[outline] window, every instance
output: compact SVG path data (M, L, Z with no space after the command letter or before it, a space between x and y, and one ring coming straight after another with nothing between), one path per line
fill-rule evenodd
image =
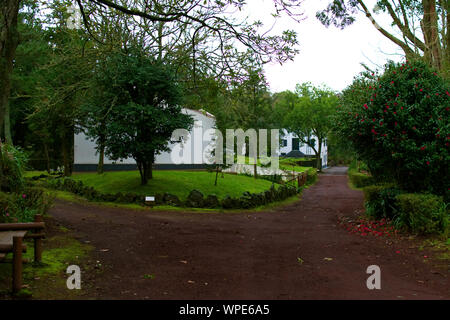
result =
M292 141L292 150L299 151L300 147L300 145L299 138L293 138Z
M287 140L286 139L282 139L282 146L285 147L287 146Z

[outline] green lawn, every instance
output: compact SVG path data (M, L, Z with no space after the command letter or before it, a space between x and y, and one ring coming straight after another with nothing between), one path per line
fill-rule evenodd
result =
M196 189L200 191L205 195L214 194L220 198L224 198L227 194L233 197L241 196L243 192L248 191L252 193L258 193L269 189L271 185L270 181L245 176L225 174L223 179L219 173L218 181L218 185L214 186L215 172L197 171L170 171L162 170L153 172L153 179L149 181L147 186L140 186L140 177L138 171L130 171L108 172L100 175L96 173L75 173L72 179L80 180L86 185L94 187L97 190L104 193L130 192L145 195L153 195L156 193L163 193L167 192L176 195L184 201L191 190Z

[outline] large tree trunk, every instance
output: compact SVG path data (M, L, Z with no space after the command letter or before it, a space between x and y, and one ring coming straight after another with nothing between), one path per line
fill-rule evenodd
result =
M10 104L8 100L5 106L4 128L5 142L11 145L13 144L12 136L11 131L11 127L10 108Z
M73 126L68 129L67 130L63 136L62 147L63 154L64 176L69 177L71 176L73 171L74 153L74 130Z
M318 139L318 153L316 155L317 159L316 160L317 165L316 165L318 170L321 171L322 171L321 151L322 149L322 143L321 139Z
M46 142L43 143L44 148L44 152L46 159L46 167L47 173L49 173L50 175L51 167L49 153L48 146Z
M97 168L97 173L100 174L104 173L104 164L105 146L104 137L100 137L99 140L99 160Z
M11 89L11 76L13 69L13 63L15 56L17 46L19 42L19 34L17 28L17 23L20 0L1 0L0 3L0 121L1 127L9 130L9 126L5 126L5 117ZM10 133L8 133L7 139L10 140ZM11 143L11 140L6 142Z
M424 36L426 48L425 53L425 57L430 64L431 65L438 70L441 70L442 64L442 55L440 43L439 39L438 26L438 16L436 10L436 0L423 0L422 2L424 11L423 18L421 22L421 26Z

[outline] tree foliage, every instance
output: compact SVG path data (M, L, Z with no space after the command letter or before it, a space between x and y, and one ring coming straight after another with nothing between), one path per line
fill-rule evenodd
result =
M411 60L423 57L428 64L441 72L444 77L448 78L450 74L450 0L378 0L372 11L368 6L368 1L358 0L332 0L324 11L319 11L316 16L326 27L333 25L342 29L353 23L357 12L361 11L370 21L373 26L384 36L397 45L404 51L406 58ZM379 11L386 13L390 16L392 25L399 36L377 22L376 15Z
M132 49L126 53L112 53L101 69L97 70L99 85L105 90L104 94L108 102L107 119L104 123L106 154L113 160L125 159L131 157L137 162L141 175L141 183L146 184L148 180L152 178L152 167L156 155L161 152L169 150L168 143L175 129L190 129L193 123L192 118L181 112L181 90L173 73L169 67L144 55L137 49ZM93 130L91 134L99 131Z
M338 99L335 93L329 89L325 88L317 88L308 83L296 86L296 93L299 99L290 113L287 114L284 120L284 127L290 132L295 133L301 142L307 144L313 150L316 155L317 161L317 168L321 171L321 152L322 144L330 132L332 127L332 117L334 109L338 103ZM318 141L316 141L312 138L314 135Z
M406 62L401 64L389 63L381 76L365 73L343 92L341 105L338 109L337 124L336 128L343 138L351 142L360 159L366 162L372 174L380 180L394 179L404 189L412 192L424 190L443 195L449 188L449 174L448 170L450 129L449 114L450 98L449 87L439 75L422 62Z

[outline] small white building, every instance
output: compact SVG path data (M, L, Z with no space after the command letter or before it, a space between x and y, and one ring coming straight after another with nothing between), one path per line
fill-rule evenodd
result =
M293 151L299 151L307 157L315 157L315 152L311 147L306 144L301 142L299 138L293 133L288 132L284 128L282 133L280 151L280 156L286 156ZM321 156L322 162L322 167L325 168L327 167L327 157L328 153L327 148L327 141L325 140L322 144ZM317 146L317 141L318 141L317 137L313 136L312 135L311 139L315 140Z
M155 168L164 169L170 169L174 168L183 169L192 169L203 168L205 163L200 155L200 158L196 152L199 147L196 143L200 143L204 150L211 144L215 136L211 135L203 134L206 130L215 128L216 121L214 116L206 111L187 109L183 108L182 112L191 116L194 120L194 126L190 133L192 139L196 139L190 143L191 149L191 159L182 164L177 164L172 161L172 153L176 145L180 145L180 143L169 143L170 152L164 152L156 156L155 163ZM95 171L99 161L99 156L96 147L96 142L91 140L83 133L77 133L74 138L74 171ZM104 163L104 170L133 170L137 168L135 160L131 158L124 159L117 161L110 160L105 154Z

